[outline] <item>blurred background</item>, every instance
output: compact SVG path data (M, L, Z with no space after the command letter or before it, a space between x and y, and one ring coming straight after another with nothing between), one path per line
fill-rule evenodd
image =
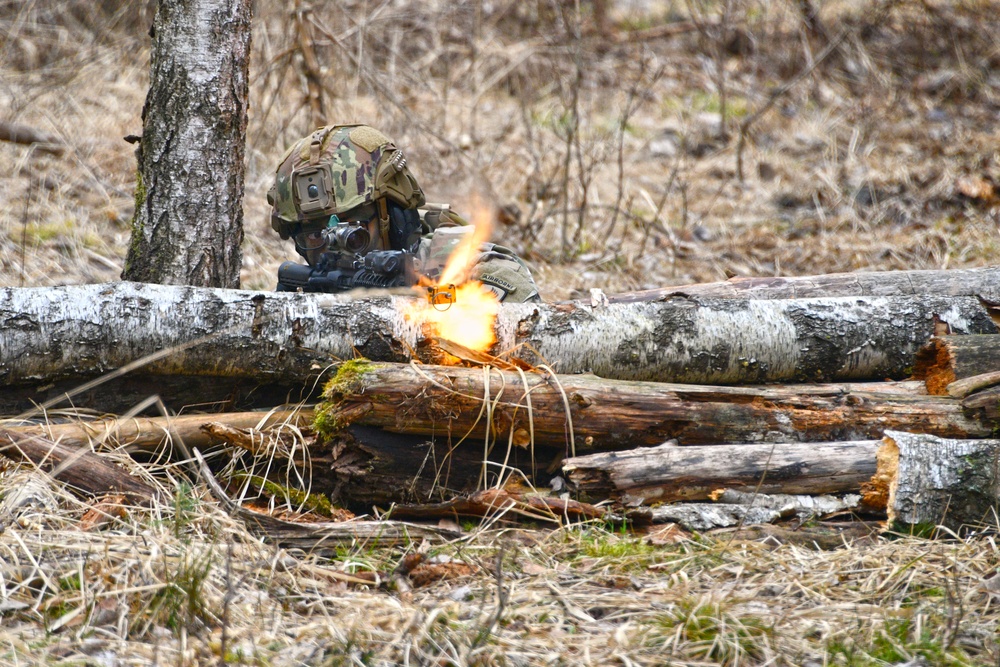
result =
M494 241L511 247L531 263L545 300L572 298L598 286L609 293L751 275L799 275L843 271L973 267L996 263L1000 204L1000 2L924 0L597 0L341 1L299 0L255 5L247 159L243 288L273 290L278 264L296 255L270 228L265 197L274 169L287 145L324 123L364 122L395 138L431 202L449 202L462 214L481 201L494 210ZM70 0L0 0L0 125L27 126L52 141L32 146L0 140L0 286L37 286L117 280L129 240L136 167L133 147L122 137L139 134L149 68L149 35L156 3Z

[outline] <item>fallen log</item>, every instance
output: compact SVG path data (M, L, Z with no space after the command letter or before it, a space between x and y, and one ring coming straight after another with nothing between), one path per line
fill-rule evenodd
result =
M387 507L395 503L424 503L447 500L455 495L472 494L485 484L494 484L516 469L528 479L544 483L552 476L544 471L563 449L539 447L536 451L495 447L484 456L482 442L468 442L458 447L447 439L397 434L358 424L318 442L310 429L314 411L305 409L216 414L197 414L166 418L103 419L62 424L36 424L10 427L8 431L22 437L43 436L68 449L89 448L101 443L108 448L123 448L137 459L171 452L174 443L183 441L187 451L228 445L246 450L262 463L250 473L264 475L279 484L287 484L289 465L297 471L292 478L304 480L312 492L327 495L331 500L366 512L373 506Z
M667 445L569 458L563 462L563 471L571 488L577 491L581 500L590 501L612 498L627 505L713 499L724 490L769 493L818 495L833 493L857 492L876 472L875 457L879 441L862 441L806 444L722 445L703 447L683 447Z
M429 342L428 332L405 313L414 302L412 297L270 293L121 282L98 285L0 289L0 380L8 394L19 387L112 374L119 376L142 368L143 374L203 376L307 387L330 362L362 355L375 360L406 361ZM665 302L612 304L595 308L571 304L503 304L495 326L497 353L515 349L531 363L545 363L565 373L590 372L607 378L728 384L792 381L899 379L910 374L914 354L943 325L960 334L998 332L988 310L975 297L862 297L763 301L671 299ZM161 387L151 381L150 394Z
M925 381L928 391L933 394L949 394L960 398L972 391L991 385L985 378L977 382L951 386L958 381L965 380L992 372L1000 371L1000 335L982 335L960 336L951 335L934 337L923 349L919 350L915 358L914 377ZM993 384L1000 382L1000 377L993 375L996 380Z
M727 489L719 493L713 494L712 500L716 502L746 505L774 509L786 516L790 514L802 519L813 517L819 517L847 512L863 511L867 509L862 504L862 497L858 494L846 494L839 496L823 495L768 494L731 489Z
M780 511L772 508L723 503L680 503L661 506L650 510L650 520L655 524L674 523L690 531L704 531L741 525L751 525L768 524L795 517L793 513L784 514Z
M979 296L994 303L1000 301L1000 266L968 269L926 270L839 273L810 276L782 277L736 277L719 282L666 287L607 296L611 303L663 300L679 296L704 298L757 299L794 299L824 297L873 296L915 296L924 294L944 296Z
M992 439L972 440L938 438L930 435L888 431L879 450L878 469L870 484L886 489L888 519L891 529L901 532L932 536L940 526L957 533L984 527L997 528L1000 503L1000 440Z
M955 398L912 394L913 383L840 384L727 387L608 380L589 375L559 375L440 366L360 362L346 363L328 385L327 402L321 407L317 425L323 430L325 424L332 429L350 422L401 433L433 435L458 441L464 436L481 448L488 429L496 448L525 451L531 443L555 447L569 454L653 446L673 438L683 445L767 442L845 441L880 438L886 428L915 428L950 437L988 437L996 422L968 418Z
M512 518L549 523L560 523L564 521L582 521L608 518L607 510L574 500L508 492L502 489L487 489L439 503L416 505L398 505L392 508L391 517L398 519L417 519L422 520L467 517L479 518L508 515Z
M448 540L462 537L461 531L436 526L427 526L397 521L375 521L365 520L338 522L318 522L300 523L287 521L245 508L230 498L215 478L198 450L194 450L203 480L211 492L229 513L243 521L250 530L260 535L268 541L287 548L298 548L321 554L333 552L337 547L346 543L358 546L387 546L412 543L424 540Z
M0 429L0 454L14 460L29 460L41 469L52 474L55 479L87 494L98 495L113 493L124 495L131 502L147 504L162 497L159 490L132 476L126 471L87 449L72 447L34 435L21 434L8 429Z
M56 424L34 424L8 427L9 431L22 434L42 436L70 447L91 447L99 443L125 448L130 453L154 454L172 442L179 440L189 447L204 448L220 440L203 427L210 422L222 422L227 428L259 431L278 425L287 425L297 428L309 427L314 416L312 409L273 410L266 412L249 412L218 414L194 414L154 418L143 417L121 418L111 417L87 421L78 421Z
M394 503L416 504L448 501L456 497L470 494L504 480L513 473L515 477L523 476L538 485L547 483L552 474L545 471L560 454L558 450L540 447L534 452L516 448L509 452L505 447L495 446L484 452L483 442L468 441L458 444L441 435L433 438L387 432L381 429L354 425L327 439L318 440L309 445L308 462L297 459L291 462L299 468L301 477L309 482L310 492L326 494L333 502L360 512L370 511L373 506L387 509Z
M821 518L825 520L841 514L852 514L857 511L867 512L861 503L861 495L847 494L841 497L826 495L817 496L776 494L767 494L728 489L713 494L713 502L682 502L627 508L624 513L627 519L633 526L665 524L674 524L690 531L705 531L737 526L757 526L774 523L795 521L797 528L802 528L812 519Z

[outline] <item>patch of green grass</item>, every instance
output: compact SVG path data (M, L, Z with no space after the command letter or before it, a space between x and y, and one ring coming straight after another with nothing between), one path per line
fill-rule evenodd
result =
M703 600L684 599L672 610L656 617L648 639L649 647L657 649L668 649L675 653L679 651L696 659L713 661L721 665L738 665L763 659L773 633L772 626L759 617L735 615L723 603Z
M174 536L178 538L184 533L186 528L196 519L199 502L198 498L195 496L191 487L187 482L182 482L178 487L174 495L174 500L173 505L174 513L172 525Z
M55 240L59 238L68 236L74 232L75 224L73 220L68 219L61 222L51 222L43 223L33 222L26 225L24 229L24 236L26 244L32 246L37 246Z
M833 663L847 667L872 667L890 664L908 663L918 657L923 659L924 664L946 667L962 667L979 664L958 647L946 645L941 627L930 619L919 627L911 618L890 618L868 638L860 633L828 642L826 647L827 653Z
M178 634L185 627L195 631L198 626L213 626L215 616L212 612L203 592L204 585L209 577L216 560L213 550L209 549L199 552L186 549L175 558L169 560L164 556L166 568L164 579L165 585L156 592L148 603L139 612L138 617L144 620L148 628L163 626Z
M692 94L690 107L703 112L722 113L722 103L721 98L717 93L697 91ZM745 117L749 112L749 104L746 98L729 94L726 98L726 120Z
M659 552L658 548L645 542L640 538L627 534L620 534L606 529L593 527L577 532L567 532L568 538L576 542L578 557L606 560L613 569L624 572L647 569Z

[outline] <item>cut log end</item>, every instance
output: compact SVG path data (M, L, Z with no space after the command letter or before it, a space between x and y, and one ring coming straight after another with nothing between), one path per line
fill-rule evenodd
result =
M876 454L876 472L867 483L861 485L862 505L866 508L872 510L886 510L890 515L890 521L892 521L892 504L895 494L895 486L897 482L897 474L899 462L899 448L893 439L886 435Z
M913 375L915 379L924 380L929 394L934 395L948 395L947 386L957 380L954 369L954 362L950 347L943 338L934 338L916 354Z

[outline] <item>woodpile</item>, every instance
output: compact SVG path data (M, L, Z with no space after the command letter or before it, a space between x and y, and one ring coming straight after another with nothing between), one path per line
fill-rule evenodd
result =
M238 514L249 512L229 499L237 488L300 498L328 517L332 504L413 520L494 514L537 521L602 518L636 522L675 522L693 529L836 514L886 518L892 530L960 532L997 521L1000 460L1000 344L992 302L997 269L960 272L911 272L739 280L569 303L504 305L497 320L495 356L471 353L407 319L408 294L333 295L262 293L127 283L0 291L0 411L26 419L0 430L0 454L32 461L83 494L121 494L130 502L156 502L163 491L100 454L112 445L135 462L165 456L182 462ZM154 393L168 415L189 404L210 413L39 424L43 411L64 403L121 413ZM281 525L253 511L264 533L286 542L340 539ZM239 475L219 460L242 461ZM270 412L233 410L271 406Z

